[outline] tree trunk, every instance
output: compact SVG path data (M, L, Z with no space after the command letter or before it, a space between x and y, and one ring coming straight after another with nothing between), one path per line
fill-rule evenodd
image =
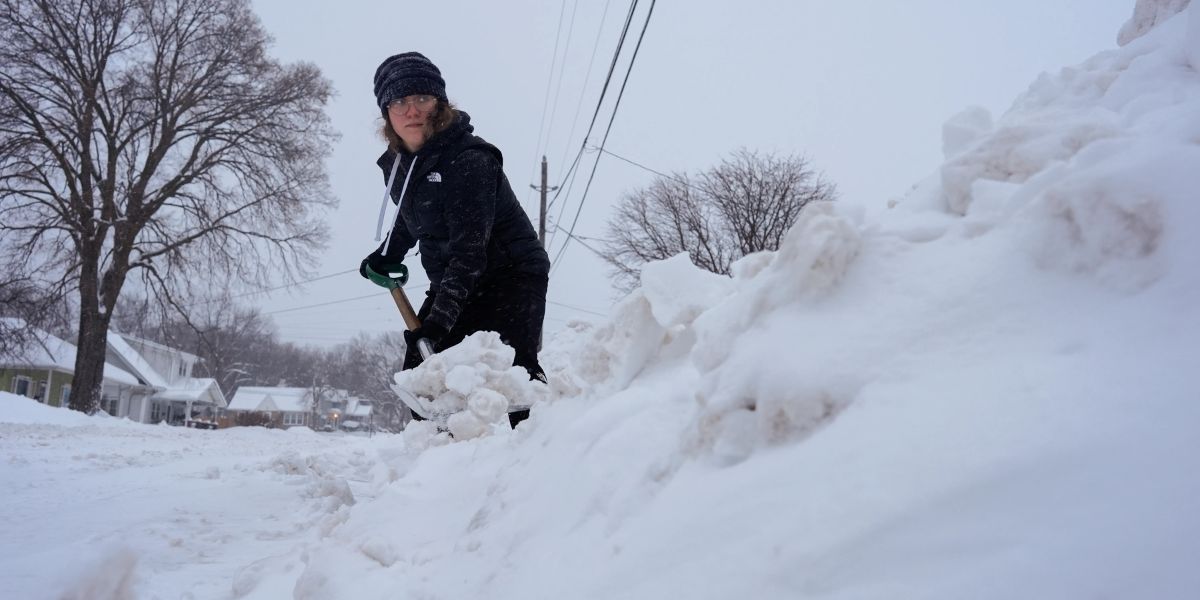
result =
M102 309L98 291L96 268L84 261L80 283L80 318L73 386L70 398L70 408L88 414L94 414L99 407L106 353L107 337L111 315L110 311Z

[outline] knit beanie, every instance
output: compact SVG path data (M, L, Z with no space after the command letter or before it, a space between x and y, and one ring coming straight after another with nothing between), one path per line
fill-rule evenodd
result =
M432 95L443 101L447 101L444 81L438 68L425 56L417 52L407 52L388 57L377 69L374 76L374 92L379 108L385 110L390 102L411 95Z

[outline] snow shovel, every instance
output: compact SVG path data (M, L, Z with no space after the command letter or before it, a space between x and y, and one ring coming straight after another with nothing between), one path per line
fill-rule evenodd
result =
M420 327L421 322L408 299L402 287L407 281L409 276L407 267L401 263L394 265L384 265L384 273L377 273L368 264L365 268L369 280L382 287L388 289L405 323L407 329L411 331ZM416 343L423 360L428 359L433 353L431 344L428 339L422 338Z
M402 287L408 281L408 269L404 264L383 265L384 273L378 273L368 265L365 269L369 280L382 287L388 289L409 331L417 329L421 323ZM413 412L427 420L445 422L446 416L434 414L430 407L426 406L416 395L395 385L390 385L392 389ZM424 360L428 359L433 353L430 341L423 338L417 341L418 350Z

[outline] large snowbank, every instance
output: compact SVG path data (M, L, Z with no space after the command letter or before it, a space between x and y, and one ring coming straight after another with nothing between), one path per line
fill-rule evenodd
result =
M75 572L82 582L142 590L195 590L196 597L279 598L975 598L1200 598L1200 515L1193 508L1199 494L1200 380L1193 363L1200 334L1199 208L1200 78L1192 60L1200 9L1190 7L1120 48L1037 80L1003 116L972 108L946 123L944 165L883 214L870 217L829 204L808 209L778 251L745 257L729 279L701 272L681 256L645 268L643 285L598 325L578 323L546 345L547 388L522 381L494 337L482 336L397 379L397 384L469 410L471 423L455 441L429 433L369 439L247 430L212 433L214 438L143 426L155 454L121 455L119 486L163 476L183 524L120 517L135 557L114 552L111 572L134 571L132 579ZM98 494L113 478L75 478L74 462L40 458L37 445L47 433L0 425L16 508L66 489ZM529 419L515 430L492 426L502 405L527 393L541 396ZM80 547L40 541L40 556L4 565L18 573L50 554ZM25 576L13 597L25 597L39 580ZM16 542L33 543L35 529L22 522ZM93 531L98 527L74 518L68 526ZM114 464L93 456L92 469Z
M946 124L946 165L875 221L829 204L808 210L777 252L744 258L731 281L702 273L680 257L646 268L643 285L598 326L579 324L547 347L552 394L516 432L399 455L391 464L400 478L369 504L361 504L319 544L296 583L297 596L382 597L400 588L417 597L813 597L832 598L1195 597L1200 581L1188 558L1200 551L1200 518L1191 510L1200 458L1188 448L1200 432L1192 359L1200 332L1196 189L1200 189L1200 82L1189 60L1191 9L1123 47L1038 80L999 119L973 108Z

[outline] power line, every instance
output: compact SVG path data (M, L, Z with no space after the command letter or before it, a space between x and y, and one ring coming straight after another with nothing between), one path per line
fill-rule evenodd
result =
M376 298L380 296L378 293L368 295L331 301L322 303L267 312L263 313L265 315L270 315L290 312L326 306L371 298Z
M569 189L573 189L575 170L584 152L603 104L622 49L639 0L632 0L615 49L612 60L599 96L593 116L575 159L563 178L563 183L558 186L558 190L548 206L552 206L562 192L567 179L571 177L571 183L568 190L569 199ZM548 245L553 244L553 234Z
M571 21L569 26L567 39L564 45L563 58L559 65L558 81L553 101L551 104L551 113L548 127L548 131L553 131L561 90L563 83L563 74L572 42L575 22L578 10L578 0L574 0L572 11ZM549 147L549 141L547 138L545 146Z
M603 150L613 125L621 101L643 40L655 6L656 0L652 0L644 23L620 89L607 127L599 148ZM568 233L568 239L564 241L552 264L552 271L557 265L561 259L572 238L570 236L574 231L577 224L597 169L600 157L598 154L576 212Z
M551 304L594 315L603 317L607 316L606 314L591 310L567 304L550 300L546 300L548 304Z
M612 152L604 148L596 147L590 149L597 151L602 152L629 164L664 178L680 183L689 188L697 192L706 193L706 191L690 182L685 178L667 174L649 167L625 157Z
M558 61L558 51L563 19L565 12L566 0L562 0L556 33L555 43L552 57L552 61L545 91L538 139L535 148L535 152L532 161L536 167L537 162L536 159L541 150L543 137L546 127L547 108L549 104L550 92L554 79L554 68ZM528 192L526 198L528 201Z
M593 49L584 78L584 84L581 88L576 110L571 122L572 126L566 139L568 142L564 147L559 164L564 164L566 156L569 150L569 141L573 138L579 115L583 105L587 87L587 83L590 79L595 59L599 46L611 0L606 0L595 39Z
M298 281L262 290L258 290L225 298L219 298L199 301L187 304L188 307L197 307L224 301L229 300L234 300L246 297L264 294L282 289L293 287L297 287L308 283L357 272L357 268Z

